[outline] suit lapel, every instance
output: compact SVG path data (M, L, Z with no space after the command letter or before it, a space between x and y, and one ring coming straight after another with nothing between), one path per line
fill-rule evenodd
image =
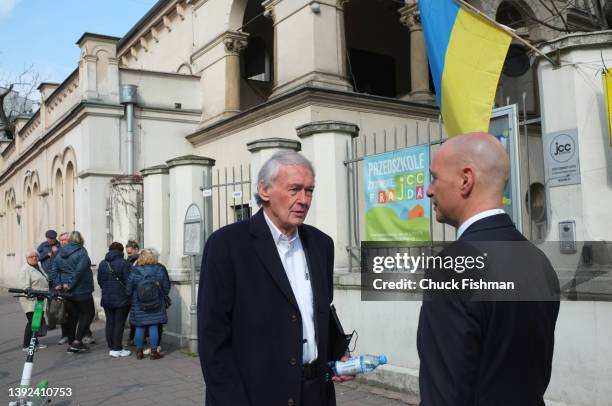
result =
M253 241L255 252L267 271L288 300L295 308L299 310L299 308L283 266L275 244L273 240L272 235L263 215L262 209L251 218L250 231L254 238Z
M303 227L299 227L298 231L305 255L310 276L311 287L313 296L313 315L315 326L315 332L318 343L319 329L319 314L318 309L321 303L326 302L319 296L325 292L325 282L323 278L323 274L319 266L319 261L316 260L314 249L305 228Z

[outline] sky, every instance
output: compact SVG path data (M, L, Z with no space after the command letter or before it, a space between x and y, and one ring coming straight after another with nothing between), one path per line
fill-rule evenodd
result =
M9 80L14 81L19 74L31 66L39 72L41 81L61 83L78 65L79 49L75 43L84 32L89 32L120 37L127 33L140 18L155 4L157 0L0 0L0 85Z

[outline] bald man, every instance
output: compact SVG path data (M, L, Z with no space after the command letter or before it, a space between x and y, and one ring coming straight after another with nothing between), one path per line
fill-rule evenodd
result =
M425 294L419 321L417 344L420 360L420 393L422 406L460 405L523 406L544 405L543 397L550 379L554 340L554 331L559 308L558 298L546 301L492 301L474 300L473 292L450 293L443 297ZM517 230L509 217L501 208L504 186L509 176L510 164L504 149L494 136L484 133L471 133L452 138L443 144L433 159L430 170L431 180L427 193L432 200L437 221L457 227L457 241L447 246L441 255L471 255L470 249L480 243L499 248L497 253L488 257L487 270L505 273L503 277L523 274L536 289L558 291L558 279L548 259ZM509 246L517 246L520 252L508 256ZM506 255L505 264L496 258ZM426 278L433 274L426 272Z

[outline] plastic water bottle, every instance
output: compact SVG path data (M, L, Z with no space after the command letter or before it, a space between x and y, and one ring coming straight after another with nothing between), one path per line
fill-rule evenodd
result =
M329 365L337 376L344 375L355 375L370 372L379 366L387 363L387 357L384 355L363 355L359 356L353 357L346 361L332 361Z

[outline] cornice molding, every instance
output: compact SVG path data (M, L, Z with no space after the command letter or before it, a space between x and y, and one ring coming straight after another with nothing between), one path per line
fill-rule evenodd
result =
M301 151L301 142L292 139L278 138L272 138L268 138L260 139L247 143L247 148L249 152L254 153L261 150L270 149L282 148L287 149L291 149L295 151Z
M284 94L274 99L248 110L200 129L186 137L195 147L237 132L303 107L312 106L323 106L332 108L356 110L370 113L375 112L390 114L410 118L426 118L437 119L440 110L434 106L401 100L363 94L310 87L305 86Z

